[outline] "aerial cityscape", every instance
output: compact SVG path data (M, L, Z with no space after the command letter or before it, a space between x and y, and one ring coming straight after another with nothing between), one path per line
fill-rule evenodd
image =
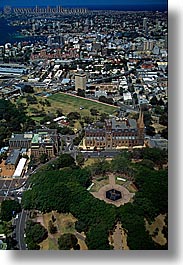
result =
M27 1L1 0L0 5L0 250L168 250L168 16L167 1L163 0L152 1L134 0L125 1L121 0L96 0L41 1L33 0Z

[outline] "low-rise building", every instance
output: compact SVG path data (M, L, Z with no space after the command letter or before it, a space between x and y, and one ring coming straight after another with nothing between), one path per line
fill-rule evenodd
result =
M29 149L31 145L31 142L33 137L33 133L31 132L27 132L29 133L19 134L15 134L13 133L9 141L9 146L11 150L14 149L26 148Z
M46 130L37 130L32 139L31 144L31 154L34 158L38 159L42 154L47 154L48 156L48 158L53 158L58 152L58 138L57 131L53 129L50 129Z
M15 149L11 151L5 162L6 170L15 170L19 161L20 157L20 151L17 149Z
M13 175L13 178L22 177L24 170L25 165L27 160L26 158L21 158L19 161L19 162Z

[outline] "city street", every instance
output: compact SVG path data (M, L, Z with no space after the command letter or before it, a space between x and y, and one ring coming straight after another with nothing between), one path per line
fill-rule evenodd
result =
M18 248L21 250L26 250L26 245L24 239L25 232L24 229L25 231L25 226L27 218L27 213L23 208L22 212L17 215L17 218L15 218L15 226L16 224L15 233L16 237L15 237L18 243Z

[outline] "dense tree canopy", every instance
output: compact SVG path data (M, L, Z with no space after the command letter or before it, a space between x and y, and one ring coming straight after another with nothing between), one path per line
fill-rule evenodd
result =
M75 235L69 233L61 235L59 239L58 240L58 245L60 250L70 250L71 248L76 249L78 249L78 241Z
M21 207L18 201L12 200L4 200L3 202L2 200L1 207L1 211L0 218L4 221L9 221L13 218L11 217L15 217L17 213L19 213L21 211Z
M0 99L0 147L4 145L6 140L11 136L12 132L19 132L26 130L32 129L32 126L34 126L34 122L28 117L26 115L24 111L26 111L19 104L17 108L13 103L12 103L8 100Z
M39 172L32 176L30 182L33 189L26 191L23 195L22 202L24 209L38 209L44 213L54 210L65 213L70 212L73 216L77 218L76 228L80 232L85 230L86 236L86 242L89 249L110 249L108 238L109 231L113 230L115 224L119 219L126 230L128 234L127 243L130 249L155 249L160 248L152 240L145 228L145 218L149 221L153 221L155 217L161 213L167 213L168 209L168 183L167 170L155 170L154 165L159 164L159 153L152 149L147 148L142 151L136 152L135 156L140 156L142 160L140 163L131 163L130 159L134 155L131 153L123 152L110 162L103 160L99 160L90 167L81 169L75 166L73 168L65 167L59 170L51 170L47 167L45 171ZM108 204L92 196L87 190L91 182L92 175L98 174L103 175L111 171L126 174L133 173L133 179L139 191L134 196L133 203L129 203L119 207ZM63 244L64 240L59 239L60 249L71 247ZM164 151L160 154L165 156L161 159L161 163L166 162L166 156ZM148 161L149 167L145 166ZM64 155L64 160L68 161Z
M25 232L26 234L26 240L25 240L27 244L28 248L28 249L33 250L39 249L40 248L38 244L40 243L48 237L48 232L40 223L36 223L30 220L28 222L27 220Z

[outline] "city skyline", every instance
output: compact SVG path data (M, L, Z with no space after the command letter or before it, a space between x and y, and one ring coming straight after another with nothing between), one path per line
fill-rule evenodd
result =
M108 0L98 0L100 1L94 0L61 0L52 0L54 1L48 0L38 0L40 1L35 0L25 1L21 0L15 1L17 0L1 0L0 5L0 7L7 5L19 7L34 6L36 5L41 6L46 6L48 5L53 6L58 5L71 7L84 6L82 7L99 6L108 6L133 7L134 10L134 7L148 9L157 7L157 8L161 7L162 8L167 9L168 1L166 0L154 0L156 1L150 0L130 0L127 2L123 0L112 0L114 1Z

